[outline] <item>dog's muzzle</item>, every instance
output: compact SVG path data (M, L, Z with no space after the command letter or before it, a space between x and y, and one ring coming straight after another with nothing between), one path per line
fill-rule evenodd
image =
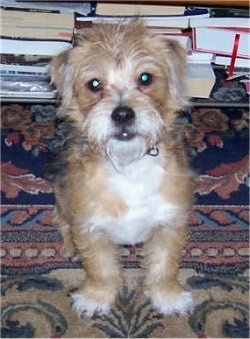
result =
M115 125L116 131L114 135L115 138L122 141L127 141L135 137L135 133L133 132L131 127L133 124L135 120L135 113L133 109L127 106L117 106L113 111L111 115L111 118Z

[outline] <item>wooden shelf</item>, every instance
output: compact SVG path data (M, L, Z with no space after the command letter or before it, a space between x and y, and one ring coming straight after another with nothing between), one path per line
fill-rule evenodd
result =
M249 3L250 3L248 0L238 0L232 1L226 0L228 1L222 0L192 0L185 1L183 0L174 0L176 1L168 0L128 0L124 1L114 0L97 0L97 2L118 3L118 2L123 3L140 3L155 4L164 5L162 4L169 5L196 5L208 7L210 6L214 6L235 7L249 7Z
M233 0L235 1L227 0L174 0L123 0L94 0L98 2L115 3L133 3L137 4L142 3L146 4L173 5L195 5L207 7L212 6L234 7L242 7L249 8L250 2L249 0ZM56 0L58 2L71 2L68 0ZM55 0L48 0L46 1L51 2L55 1ZM75 0L78 2L82 2L83 1Z

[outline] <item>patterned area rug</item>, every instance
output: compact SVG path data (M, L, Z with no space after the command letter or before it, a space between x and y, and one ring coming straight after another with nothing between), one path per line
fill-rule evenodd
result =
M43 168L50 154L66 132L67 128L63 123L56 126L56 109L54 105L2 104L2 157L1 161L2 177L2 237L1 257L2 279L2 321L1 336L11 338L40 338L62 337L69 338L126 337L203 338L210 337L249 338L248 297L249 232L249 206L248 195L249 146L248 113L245 108L197 108L183 114L180 121L186 125L186 143L191 165L198 174L196 182L195 194L196 200L190 220L190 238L183 252L180 273L180 279L193 294L195 299L195 309L191 315L164 317L153 310L148 299L142 292L143 272L140 266L143 250L142 245L119 247L121 263L123 267L124 284L114 306L108 315L102 317L96 316L91 319L79 318L72 312L69 291L75 288L84 277L84 271L79 262L74 262L64 258L60 253L62 240L56 226L52 224L51 217L54 201L52 186L44 177ZM235 83L228 83L221 80L218 88L215 88L212 99L237 103L248 100L242 87Z

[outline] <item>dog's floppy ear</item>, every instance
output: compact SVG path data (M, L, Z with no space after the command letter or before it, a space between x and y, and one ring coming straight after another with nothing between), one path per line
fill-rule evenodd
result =
M172 39L166 39L166 46L168 53L170 53L172 56L173 65L178 76L181 78L184 76L185 76L186 60L186 53L185 49L181 46L179 42Z
M63 93L63 85L65 81L65 77L67 69L67 65L70 52L71 49L64 51L59 54L53 58L50 64L50 70L51 82L56 86L58 91L60 95Z
M73 54L73 50L79 46L82 46L86 40L86 39L83 33L73 36L73 46L54 57L50 63L50 67L49 72L50 72L51 82L56 86L59 96L61 99L61 107L60 111L66 111L72 101L73 95L73 87L72 89L73 84L74 72L75 68L73 66L72 60Z
M185 96L186 68L186 50L181 46L179 42L173 39L165 38L164 36L167 57L166 60L169 66L170 73L172 84L170 89L172 98L176 98L176 102L179 102L179 105L184 106L187 104L187 100Z
M69 107L72 103L73 94L72 79L72 70L70 64L70 57L72 50L72 48L64 51L59 54L53 58L50 64L50 70L51 82L56 86L61 102L60 109L57 111L62 115L67 111Z

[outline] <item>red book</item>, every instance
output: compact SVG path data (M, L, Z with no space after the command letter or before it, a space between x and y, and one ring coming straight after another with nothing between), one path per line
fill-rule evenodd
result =
M227 56L231 56L234 49L235 43L235 38L238 33L238 40L238 44L237 57L245 58L249 58L250 34L249 28L242 29L236 28L209 27L208 27L197 27L193 29L193 49L197 51L208 52Z
M208 52L220 55L232 56L233 52L235 49L235 38L238 33L237 44L237 57L244 58L249 58L250 34L249 24L250 22L248 18L204 18L202 19L195 19L191 20L190 24L192 28L193 36L193 49L197 51Z

